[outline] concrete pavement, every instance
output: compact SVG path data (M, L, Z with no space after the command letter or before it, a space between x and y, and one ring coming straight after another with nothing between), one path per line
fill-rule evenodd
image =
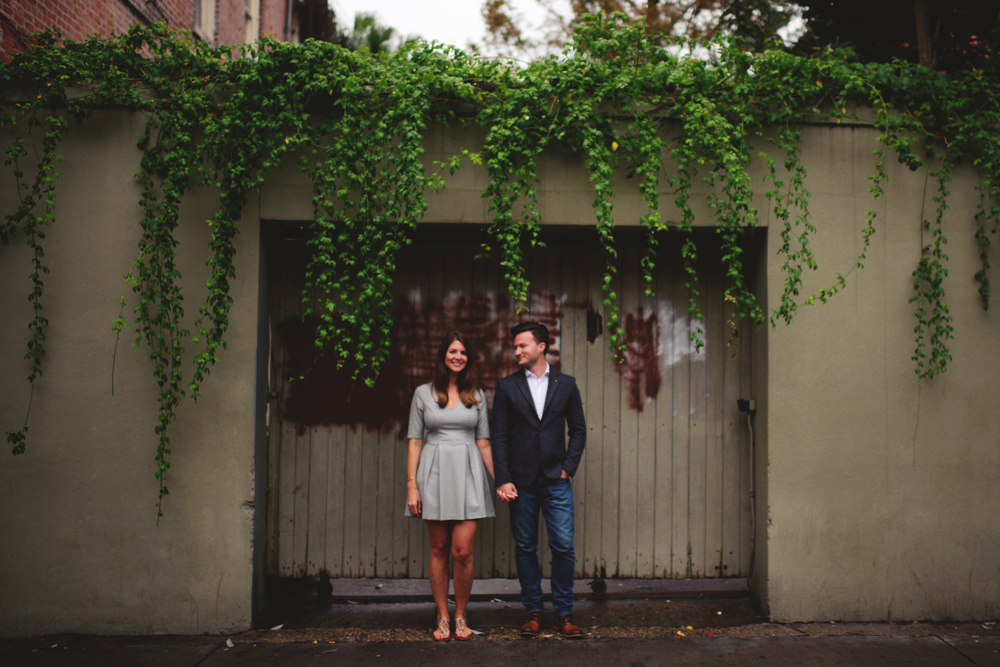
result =
M400 641L345 643L291 643L269 644L235 643L231 648L220 638L198 637L134 638L79 638L45 647L20 646L0 653L4 667L35 666L76 666L130 667L136 665L218 667L237 665L261 667L297 664L322 665L402 665L413 666L536 665L581 664L613 667L715 665L731 667L777 665L793 667L913 665L931 667L992 667L1000 664L1000 638L931 636L797 636L637 639L594 639L572 642L560 640L469 641L440 644L429 641Z
M589 634L586 640L568 642L547 628L537 640L523 640L515 633L524 614L516 599L516 583L505 580L478 581L468 615L472 626L482 633L467 642L434 643L428 636L435 612L424 581L368 580L336 580L321 598L313 586L285 589L272 597L272 604L258 629L225 637L98 637L56 636L0 641L0 666L130 666L134 665L210 667L233 665L431 665L436 667L509 664L526 665L582 664L621 667L664 665L723 665L858 666L905 665L954 667L1000 667L1000 629L992 620L975 623L771 623L757 613L741 580L663 581L608 581L606 594L595 596L585 582L581 582L573 618Z

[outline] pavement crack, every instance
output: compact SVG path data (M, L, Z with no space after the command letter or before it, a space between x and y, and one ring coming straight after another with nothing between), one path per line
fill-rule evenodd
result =
M193 667L199 667L202 665L211 657L222 648L221 644L217 645L214 645L213 649L205 654L206 655L191 666Z
M975 667L987 667L986 665L975 660L953 642L954 638L946 636L937 636L936 638L948 646Z

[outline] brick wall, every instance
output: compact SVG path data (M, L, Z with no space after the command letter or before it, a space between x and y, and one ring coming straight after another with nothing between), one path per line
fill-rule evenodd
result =
M197 0L54 0L0 0L0 58L7 60L11 54L24 50L29 35L54 26L68 39L81 40L94 33L105 36L126 31L132 24L153 22L164 20L172 27L188 31L194 26ZM216 44L243 43L245 25L244 0L216 0L216 33L212 37ZM284 36L284 23L287 0L261 0L261 29L281 40Z
M244 0L216 0L216 44L237 44L244 42L245 17Z
M267 36L279 40L286 40L285 27L287 15L287 4L292 0L278 0L280 1L261 2L261 36Z

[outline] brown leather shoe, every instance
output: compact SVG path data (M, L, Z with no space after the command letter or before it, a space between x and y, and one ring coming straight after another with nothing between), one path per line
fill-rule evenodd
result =
M522 637L527 637L531 638L535 637L539 634L541 629L542 615L540 612L534 612L529 614L523 625L521 626L520 633Z
M567 615L556 618L554 626L561 634L565 639L580 639L584 638L584 633L581 628L574 624L571 616Z

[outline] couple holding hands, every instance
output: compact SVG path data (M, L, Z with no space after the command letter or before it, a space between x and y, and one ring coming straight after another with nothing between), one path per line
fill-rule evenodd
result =
M479 519L495 515L488 474L494 479L498 500L508 503L522 602L528 614L520 635L534 638L541 630L543 603L540 566L537 554L539 514L545 518L552 558L551 585L556 628L565 638L582 639L583 631L572 622L574 568L574 508L570 480L579 466L587 435L581 397L574 378L549 367L544 355L549 345L549 329L536 322L524 322L510 329L519 370L498 382L493 404L492 430L468 339L457 331L446 336L439 347L433 381L417 388L412 399L408 430L407 487L407 515L424 519L430 539L429 581L437 608L437 624L432 637L439 642L452 639L448 606L449 556L453 559L455 604L454 638L467 641L474 633L468 626L466 612L473 581L473 542Z

